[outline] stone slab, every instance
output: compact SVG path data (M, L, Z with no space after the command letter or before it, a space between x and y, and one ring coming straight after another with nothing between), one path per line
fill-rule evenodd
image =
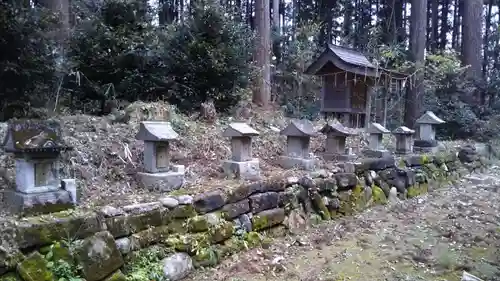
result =
M259 159L254 159L250 161L239 162L228 160L224 161L223 166L224 174L230 177L234 177L245 180L257 180L261 178L260 173Z
M366 149L362 151L362 153L365 157L374 158L382 158L389 157L393 154L389 151L387 150L378 150L370 149Z
M10 190L5 193L6 198L5 201L11 211L18 213L31 214L43 214L61 211L69 209L75 206L70 192L65 190L54 191L38 193L23 193L12 190Z
M327 153L323 154L323 159L327 161L351 161L355 159L356 157L356 155L352 154L334 154Z
M309 171L313 171L317 165L317 160L313 159L308 159L291 157L287 156L281 156L280 159L280 164L284 169L288 169L299 168L299 169Z
M183 186L185 182L185 171L168 171L170 172L156 173L145 173L141 172L137 173L139 181L143 188L154 191L168 192L173 190L177 190Z

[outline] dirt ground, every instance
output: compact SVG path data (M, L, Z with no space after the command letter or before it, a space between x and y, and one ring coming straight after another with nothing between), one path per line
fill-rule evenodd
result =
M476 175L464 178L460 185L433 191L428 195L388 206L378 206L364 212L358 216L320 224L312 227L299 236L291 236L276 239L269 247L255 249L235 255L225 260L217 268L200 270L194 274L189 281L221 280L228 281L267 281L282 280L293 281L390 280L460 280L463 270L489 281L500 280L500 167L493 167L487 175Z

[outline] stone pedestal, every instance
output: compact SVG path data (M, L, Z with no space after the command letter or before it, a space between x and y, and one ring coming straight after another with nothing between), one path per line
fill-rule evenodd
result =
M369 147L363 151L363 155L370 158L380 158L387 157L392 154L382 146L383 135L391 132L378 123L371 123L366 132L369 134Z
M350 149L346 147L346 143L347 137L351 136L356 135L353 131L343 125L337 120L335 119L324 126L320 131L321 133L326 134L327 137L325 147L325 153L323 154L323 158L328 161L333 160L342 161L346 161L351 160L355 158Z
M428 111L418 119L416 121L418 128L419 133L418 135L418 139L414 141L414 148L415 152L428 153L432 153L437 152L438 148L438 143L435 139L436 132L434 126L445 123L445 121L439 118L431 111Z
M185 181L185 169L183 165L170 165L169 171L167 172L150 173L144 172L138 172L137 175L139 181L142 187L152 191L166 192L179 189L184 185Z
M290 124L279 133L288 137L287 140L286 155L280 157L280 165L286 169L298 168L304 170L314 170L317 164L317 162L312 156L310 152L310 138L316 135L313 124L307 120L292 120Z
M10 210L27 214L36 214L60 211L73 207L77 204L76 180L72 179L60 180L59 169L60 153L72 149L64 144L60 124L54 121L24 120L10 123L3 145L6 152L14 154L16 175L15 181L16 185L15 190L8 190L5 195L5 202Z
M394 130L393 133L396 139L396 154L405 155L413 153L413 135L415 131L410 129L405 126L401 126Z
M167 192L181 188L184 184L185 170L183 165L175 165L170 163L170 142L177 140L179 136L173 129L169 122L159 121L145 121L140 123L140 128L138 133L136 139L144 141L144 157L143 159L145 172L141 172L137 173L138 181L142 187L152 191L156 191Z
M228 128L224 131L223 136L231 138L231 159L224 161L222 165L224 173L227 177L232 178L236 177L237 178L247 180L255 180L260 178L260 171L259 160L252 157L252 137L260 135L258 132L245 123L231 123Z

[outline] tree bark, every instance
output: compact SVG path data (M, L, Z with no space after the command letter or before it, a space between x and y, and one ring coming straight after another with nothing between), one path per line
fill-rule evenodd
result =
M483 79L484 77L485 79L488 68L489 47L489 37L492 20L492 15L493 1L491 1L488 5L488 7L486 19L485 32L483 48Z
M430 48L432 53L435 53L438 48L438 44L439 20L439 0L430 0L431 2L431 37Z
M449 31L448 17L449 15L450 0L444 0L442 4L441 17L441 25L440 36L439 49L443 50L446 49L447 41L447 35Z
M466 65L470 65L468 72L469 77L473 79L480 79L482 71L481 55L482 47L481 49L482 42L483 0L468 0L463 2L464 7L462 28L463 48L463 63Z
M253 102L266 108L269 104L270 98L270 30L270 9L269 0L255 0L255 12L257 31L258 46L256 52L256 61L260 71L257 80L257 86L254 92L253 97Z
M415 85L408 85L407 92L407 96L405 102L405 125L410 128L414 128L415 122L420 112L420 101L422 98L424 91L424 86L423 82L424 78L424 74L423 67L425 63L426 32L427 22L427 0L422 0L418 1L413 1L411 8L411 29L410 33L411 43L411 52L416 69L415 78Z

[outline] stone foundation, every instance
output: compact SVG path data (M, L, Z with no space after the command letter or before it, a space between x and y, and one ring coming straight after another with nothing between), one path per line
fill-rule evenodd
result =
M317 161L313 159L296 158L292 157L285 156L281 156L280 159L280 166L284 168L285 169L289 169L298 168L302 170L311 171L315 169L317 164Z
M143 187L149 190L159 191L166 192L179 189L184 185L185 179L185 173L184 166L180 165L172 165L171 170L167 172L151 173L139 172L137 173L138 181Z
M224 174L230 178L234 178L235 177L239 179L246 180L260 180L260 168L258 159L252 159L254 160L238 162L238 161L227 160L223 162L223 166Z
M48 263L56 264L62 260L75 266L75 274L88 281L127 280L125 276L153 273L160 267L161 272L155 272L172 280L179 280L187 275L195 267L216 265L220 260L233 253L265 243L270 235L297 231L298 221L305 223L312 218L316 220L329 220L354 214L376 204L385 204L395 189L401 199L415 197L436 188L450 184L468 172L485 168L486 162L473 147L468 147L445 155L418 155L395 159L390 157L366 159L342 166L339 173L314 172L307 176L270 179L243 185L229 190L214 190L194 196L185 195L164 197L155 202L124 206L117 208L109 206L86 212L78 210L67 211L34 217L27 217L19 221L4 222L1 230L2 244L0 251L0 280L20 277L25 281L34 280L29 276L37 276L37 280L58 280ZM144 264L144 257L152 258L155 267L141 269L133 265ZM71 237L72 252L64 244L56 241L65 241Z

